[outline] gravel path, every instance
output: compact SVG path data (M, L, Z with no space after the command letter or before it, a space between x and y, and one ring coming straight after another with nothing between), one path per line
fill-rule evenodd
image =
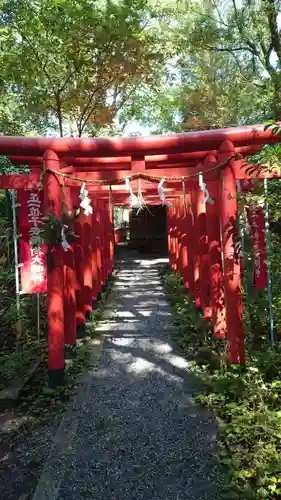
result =
M211 415L205 410L196 406L192 396L195 389L195 380L189 372L187 362L174 351L169 338L170 309L161 286L155 261L147 260L123 263L107 307L107 318L102 327L106 335L100 369L92 375L93 379L90 385L75 437L75 452L71 463L66 469L58 495L59 500L185 500L218 500L220 476L215 455L216 425Z

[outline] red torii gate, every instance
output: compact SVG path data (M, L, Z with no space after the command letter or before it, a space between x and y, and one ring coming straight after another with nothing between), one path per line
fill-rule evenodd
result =
M114 242L112 209L111 204L127 204L128 192L123 184L126 177L142 178L142 192L147 204L160 203L155 183L165 176L166 199L172 202L172 208L167 209L168 244L170 264L183 278L186 287L195 300L196 305L202 309L205 318L211 319L215 335L219 338L227 337L228 356L231 363L244 364L244 338L242 314L241 280L240 259L236 258L234 246L237 215L237 179L251 178L245 167L245 158L259 150L265 144L279 141L261 126L204 131L166 136L96 139L17 137L0 137L0 154L9 156L13 164L28 164L31 174L0 175L0 189L36 188L42 180L44 192L45 214L52 212L57 218L62 214L61 187L63 183L65 201L71 210L78 201L79 188L84 180L92 198L93 216L81 216L75 224L75 231L79 236L79 240L69 246L69 251L64 253L61 245L51 249L54 257L54 267L48 269L48 328L50 385L54 386L62 381L64 372L64 344L76 344L77 325L83 326L88 312L92 310L113 268L114 262ZM214 204L204 203L204 195L197 179L201 172ZM259 177L278 177L278 173L258 173Z

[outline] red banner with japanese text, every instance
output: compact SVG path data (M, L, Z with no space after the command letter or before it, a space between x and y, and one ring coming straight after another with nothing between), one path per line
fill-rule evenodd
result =
M36 189L18 189L17 202L19 204L18 219L20 238L20 253L21 291L26 294L45 293L47 289L46 254L46 245L33 246L31 243L32 238L40 235L40 230L42 229L44 213L43 206L43 191Z
M267 286L267 275L266 252L265 218L264 213L264 209L261 205L255 208L250 208L248 211L248 220L251 228L253 251L254 258L253 267L253 283L256 288L263 291ZM254 191L258 181L248 180L239 181L241 191L244 192Z
M264 290L267 286L267 275L266 252L265 220L263 207L258 207L249 209L248 217L251 228L254 260L253 265L253 283L256 288L260 290Z
M256 288L263 291L267 286L267 275L266 252L265 218L264 213L264 209L261 205L255 208L250 208L248 211L248 220L251 228L253 251L254 258L253 267L253 283ZM245 192L254 191L257 181L249 180L239 180L241 192Z

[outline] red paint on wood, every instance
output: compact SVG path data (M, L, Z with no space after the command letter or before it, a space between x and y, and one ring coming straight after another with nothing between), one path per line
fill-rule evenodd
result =
M174 261L175 271L178 272L178 201L176 197L174 205Z
M240 256L236 254L235 246L237 233L237 189L236 180L230 163L223 171L222 207L221 208L223 249L224 261L224 282L226 306L227 332L228 356L231 363L240 364L244 364L244 332L242 314L241 272L241 267ZM223 161L229 157L233 151L233 144L226 140L221 146L217 161Z
M87 216L83 214L82 216L83 232L83 248L84 252L83 267L84 283L83 290L83 294L84 308L86 312L92 311L92 215L90 214Z
M97 258L97 216L96 201L93 197L92 200L93 211L92 218L92 299L93 301L97 300L99 290L99 286L98 284L99 278Z
M211 318L210 296L209 265L208 242L207 232L206 213L206 205L201 195L200 197L201 206L198 207L198 218L199 240L199 272L200 278L201 300L201 304L203 315L206 320Z
M182 207L182 201L179 197L176 204L178 205L177 212L177 216L178 236L178 271L180 276L183 277L183 270L182 251L182 247L183 227L183 223L182 214L183 216Z
M64 254L64 313L65 323L64 340L65 344L76 344L76 296L75 292L76 286L75 265L74 250L74 242L70 242L67 250ZM70 188L64 188L64 212L71 215L73 218L73 202Z
M193 206L192 202L193 198L192 190L187 191L185 196L186 206L186 212L185 223L186 227L187 249L187 271L186 269L188 284L188 289L190 296L194 297L195 292L194 287L194 249L195 245L194 222L194 215Z
M115 248L114 241L114 232L113 213L113 208L110 202L108 207L109 215L109 249L110 269L110 273L112 273L114 266L114 252Z
M171 222L172 212L172 207L169 207L167 210L166 214L167 218L167 229L168 247L168 251L169 263L171 269L172 267L172 234L171 236L172 230Z
M200 224L200 218L202 207L203 194L199 188L199 186L197 186L192 189L192 208L194 216L194 241L193 248L194 252L193 256L194 260L194 292L195 304L197 308L202 308L201 286L200 275L200 231L201 233Z
M174 199L172 205L171 209L170 226L170 232L171 252L171 267L174 271L175 269L175 210L174 201L175 203Z
M198 161L203 160L209 155L217 155L217 150L206 150L204 151L200 151L166 154L150 155L146 155L145 158L146 165L150 163L158 164L162 162L171 163L192 160ZM94 157L64 156L63 160L65 165L89 166L96 166L102 169L104 165L113 165L122 164L119 168L123 165L130 164L131 162L131 156L115 157ZM42 156L10 156L10 161L15 164L22 164L31 165L42 166L43 160ZM245 156L252 154L260 150L261 146L259 145L251 145L249 146L244 146L235 148L235 151Z
M83 231L83 226L81 217L79 217L75 220L74 227L74 231L78 238L74 241L74 258L75 264L76 286L76 323L80 326L85 324L85 320L84 301L83 297L84 281L84 269L83 265L84 261L84 254ZM74 207L79 207L80 201L78 197L79 192L76 190L72 190L72 198Z
M102 265L101 244L101 218L100 207L100 203L97 199L96 206L96 214L97 214L96 218L96 222L97 242L97 265L98 281L97 286L98 284L98 293L100 293L102 288Z
M221 191L219 177L217 181L207 182L207 188L211 197L215 202L214 204L206 203L206 209L207 223L206 223L208 239L208 249L210 270L209 273L210 284L211 304L212 320L214 335L218 338L224 338L226 334L226 315L224 299L224 292L222 266L221 249L220 222L221 200ZM209 156L204 163L207 168L211 168L218 162L214 156Z
M53 262L48 266L47 273L48 301L48 364L49 370L59 370L64 369L64 309L63 304L64 300L63 293L63 287L64 283L63 276L63 248L60 246L48 250ZM58 181L53 175L46 173L44 177L44 196L45 214L52 212L58 218L61 214L61 190ZM59 160L56 154L52 150L48 150L44 153L45 167L53 169L59 169Z
M188 228L187 215L188 217L187 210L187 200L183 198L182 202L181 213L181 225L182 229L181 248L182 275L184 281L184 285L187 290L189 289L189 284L188 261Z
M264 125L258 125L256 126L247 126L232 128L211 130L163 136L115 138L82 139L76 138L12 137L4 136L0 137L0 154L15 155L42 155L47 149L51 149L61 156L123 156L137 154L149 155L208 150L217 148L223 141L227 140L231 141L237 146L275 142L279 142L279 137L273 136L270 130L264 131Z

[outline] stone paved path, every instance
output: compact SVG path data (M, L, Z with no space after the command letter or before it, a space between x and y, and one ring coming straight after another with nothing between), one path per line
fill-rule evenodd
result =
M204 409L196 406L193 399L195 381L189 372L187 362L173 350L169 336L170 309L161 286L155 261L148 259L124 264L119 274L107 310L107 321L102 326L106 336L99 372L94 373L88 389L84 408L81 412L72 450L72 458L65 470L57 492L59 500L204 500L219 500L220 476L215 455L216 426L213 417Z

